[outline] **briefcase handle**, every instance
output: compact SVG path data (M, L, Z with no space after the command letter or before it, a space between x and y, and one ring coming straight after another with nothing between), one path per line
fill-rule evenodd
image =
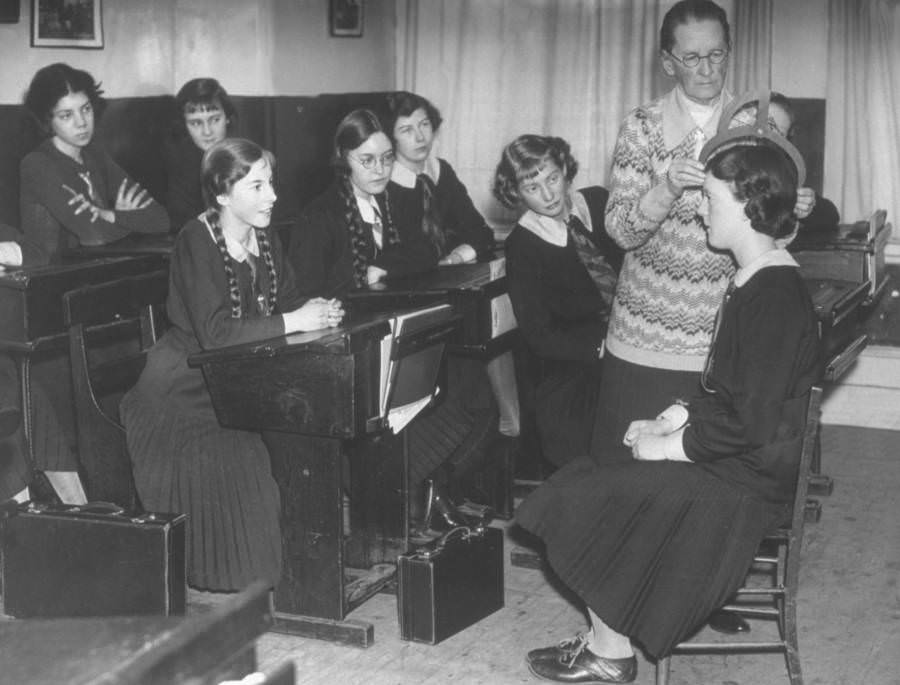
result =
M460 537L464 540L476 535L480 535L483 531L483 526L472 527L466 526L458 526L448 531L431 544L434 546L424 549L420 549L419 553L422 557L427 559L441 553L444 549L447 543L451 541L454 537Z

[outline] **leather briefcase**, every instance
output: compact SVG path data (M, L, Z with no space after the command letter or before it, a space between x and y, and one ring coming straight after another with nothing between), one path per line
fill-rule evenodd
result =
M4 613L17 618L40 617L68 617L157 614L161 615L184 614L186 601L185 530L186 517L182 514L146 513L135 515L107 503L92 503L80 506L26 503L17 506L2 523L2 561Z
M503 532L491 527L467 528L459 527L452 530L437 540L413 552L398 557L398 608L401 639L435 644L471 625L504 606Z

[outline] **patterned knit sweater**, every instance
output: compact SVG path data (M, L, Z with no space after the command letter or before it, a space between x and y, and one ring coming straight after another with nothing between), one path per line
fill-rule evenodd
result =
M625 361L650 367L686 371L701 371L709 348L716 313L735 267L729 254L712 252L706 243L706 233L697 213L701 198L700 189L686 190L668 210L657 208L652 217L639 206L641 198L657 185L665 182L665 175L673 159L681 157L697 158L702 143L714 135L719 111L702 129L695 125L674 89L668 94L631 112L622 125L615 150L611 178L611 193L606 212L606 226L609 234L626 251L611 315L606 350ZM730 97L724 92L721 101L726 102Z

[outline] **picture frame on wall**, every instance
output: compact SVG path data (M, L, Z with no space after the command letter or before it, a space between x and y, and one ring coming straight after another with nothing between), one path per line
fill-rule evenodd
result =
M364 0L329 0L329 23L331 36L340 37L362 37L364 24Z
M32 0L31 25L31 46L36 47L49 47L99 49L103 49L102 0Z

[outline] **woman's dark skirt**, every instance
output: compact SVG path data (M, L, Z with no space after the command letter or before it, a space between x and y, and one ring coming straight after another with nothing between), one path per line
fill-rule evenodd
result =
M742 584L758 545L765 533L785 519L787 507L769 504L717 477L708 466L681 462L625 462L599 466L588 457L575 460L557 472L522 503L516 513L518 523L544 540L548 559L555 572L609 627L639 642L650 656L662 657L704 623L710 613L725 603Z
M202 589L224 591L240 590L256 579L264 579L274 586L281 573L280 499L277 485L272 477L269 454L259 434L222 428L212 415L185 415L173 406L153 402L133 390L122 399L121 408L138 493L145 510L188 514L188 585Z
M535 389L535 415L543 456L554 465L561 466L577 457L589 454L597 409L600 386L600 367L573 363L564 365L549 365L553 369L540 382Z

